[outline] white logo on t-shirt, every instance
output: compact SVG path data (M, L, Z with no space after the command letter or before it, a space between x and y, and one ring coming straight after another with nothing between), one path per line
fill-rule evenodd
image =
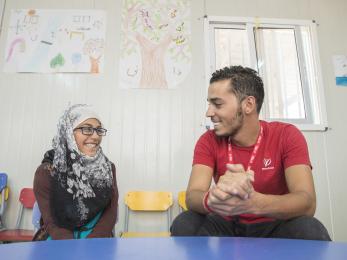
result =
M271 164L271 160L269 157L268 159L266 158L263 159L264 165L264 167L266 168Z
M272 161L271 158L265 158L263 159L264 167L263 166L262 170L270 170L275 168L272 166L271 165Z

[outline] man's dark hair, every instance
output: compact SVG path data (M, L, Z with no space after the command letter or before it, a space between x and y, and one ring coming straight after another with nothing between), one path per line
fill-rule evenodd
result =
M239 66L231 66L215 71L212 75L210 80L210 84L219 81L226 80L230 80L230 90L235 94L241 104L242 100L248 96L254 96L256 101L257 109L258 114L261 109L263 103L264 97L264 89L263 82L256 71L250 68Z

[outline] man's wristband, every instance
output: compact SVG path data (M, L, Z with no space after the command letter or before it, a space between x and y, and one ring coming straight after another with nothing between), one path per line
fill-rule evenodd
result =
M203 206L205 210L209 213L212 213L213 212L211 208L209 207L207 202L208 202L209 191L207 191L204 196L203 199Z

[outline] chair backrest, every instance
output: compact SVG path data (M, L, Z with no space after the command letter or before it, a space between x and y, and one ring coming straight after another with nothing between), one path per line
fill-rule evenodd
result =
M180 210L180 212L184 210L185 211L187 210L186 201L185 202L186 198L186 191L180 191L178 194L178 202Z
M23 188L20 193L19 200L22 205L26 208L32 209L34 205L35 201L35 196L32 188Z
M167 229L168 231L170 226L171 220L171 207L173 204L173 197L171 192L159 191L131 191L126 194L125 199L126 210L125 215L125 232L129 231L128 230L129 216L129 209L135 211L167 211Z
M173 202L173 197L171 192L155 191L131 191L126 194L125 203L131 210L136 211L164 211L168 210L168 208L172 206Z
M0 173L0 193L7 185L7 174L5 173Z

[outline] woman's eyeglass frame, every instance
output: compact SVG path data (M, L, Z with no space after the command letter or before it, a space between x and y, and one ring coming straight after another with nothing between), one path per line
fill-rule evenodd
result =
M78 127L74 129L74 131L77 130L81 130L82 134L85 135L90 136L94 134L94 130L96 132L98 136L106 136L107 130L107 129L99 127L97 128L86 126L81 126L83 127Z

